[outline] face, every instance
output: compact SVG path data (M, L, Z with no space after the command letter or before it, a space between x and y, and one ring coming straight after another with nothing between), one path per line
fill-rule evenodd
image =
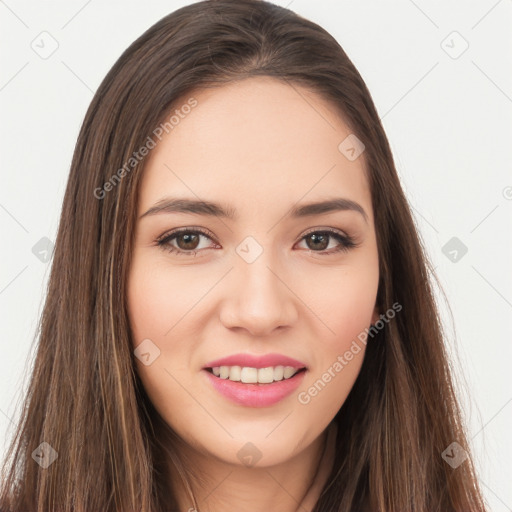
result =
M232 464L242 464L245 456L259 457L258 466L274 465L292 458L312 444L322 433L343 404L361 368L365 346L356 338L379 316L375 307L378 282L378 257L370 192L364 169L364 153L354 160L337 148L351 132L327 102L308 90L261 76L192 95L198 103L166 134L148 156L140 189L135 243L128 285L128 307L138 374L156 410L194 452ZM302 208L309 204L341 199L341 208ZM217 206L193 206L195 201L213 203Z

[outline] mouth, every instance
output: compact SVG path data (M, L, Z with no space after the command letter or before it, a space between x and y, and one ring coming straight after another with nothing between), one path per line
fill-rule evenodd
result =
M291 379L297 375L306 371L306 367L296 368L297 367L277 365L279 366L261 368L234 366L224 366L206 367L205 370L218 379L227 380L256 386L272 384L276 382L285 381Z
M254 408L271 407L291 396L303 382L307 369L306 367L297 368L281 366L260 368L234 366L204 367L202 373L213 389L225 398L239 406Z

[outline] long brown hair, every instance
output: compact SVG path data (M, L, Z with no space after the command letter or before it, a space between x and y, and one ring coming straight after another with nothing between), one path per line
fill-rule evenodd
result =
M308 88L329 101L365 146L365 166L371 192L379 254L380 278L377 300L381 312L398 302L404 309L369 342L360 375L336 418L338 431L335 464L314 512L370 510L385 512L485 511L485 507L470 457L454 469L441 455L453 441L470 453L445 350L445 339L430 280L434 274L399 182L389 144L365 83L337 41L322 28L282 7L256 0L209 0L183 7L160 20L143 34L123 53L100 85L87 112L75 148L63 204L45 305L39 324L37 353L17 432L4 465L0 503L1 511L123 511L161 512L177 505L170 493L164 458L171 459L171 468L189 481L177 456L177 435L164 446L155 434L159 421L136 373L126 306L126 284L136 218L138 190L145 160L130 161L168 117L170 111L195 90L260 75ZM44 442L56 451L57 459L46 468L36 462L33 453Z

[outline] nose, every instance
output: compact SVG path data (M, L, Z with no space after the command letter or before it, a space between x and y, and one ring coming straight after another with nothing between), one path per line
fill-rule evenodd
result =
M294 294L290 274L278 269L269 259L264 257L265 253L252 263L247 263L241 259L236 262L235 269L231 272L230 283L227 292L227 298L223 301L220 316L221 321L225 327L234 330L245 330L253 336L263 337L271 335L276 329L289 327L295 323L298 317L297 303L298 299Z

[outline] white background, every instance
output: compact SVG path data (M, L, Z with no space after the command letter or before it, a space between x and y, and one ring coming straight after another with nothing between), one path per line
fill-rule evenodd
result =
M511 72L512 6L511 0L468 2L291 0L275 1L324 27L339 41L367 83L385 127L404 188L416 215L417 224L445 291L454 317L453 325L447 309L441 305L458 374L468 382L469 398L463 401L477 465L491 511L512 511L511 462L512 387L510 378L512 318L512 225L512 182L511 163L512 76ZM11 436L17 411L16 405L26 387L36 323L42 307L50 263L40 262L31 249L43 236L54 241L74 145L88 104L103 77L128 45L161 17L191 2L177 1L102 1L0 1L0 173L0 223L3 243L0 270L1 356L0 440ZM45 60L32 49L45 30L58 42L58 49ZM469 249L456 263L443 254L442 247L455 236ZM465 39L470 46L460 56Z

